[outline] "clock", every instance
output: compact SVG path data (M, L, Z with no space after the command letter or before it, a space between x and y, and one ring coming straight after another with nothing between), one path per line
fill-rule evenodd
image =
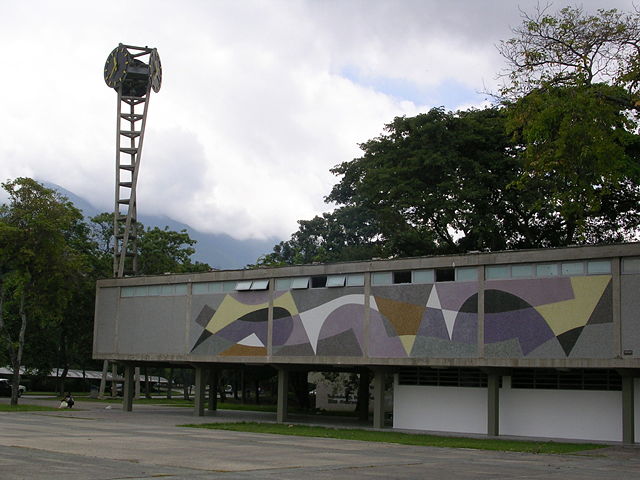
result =
M156 49L152 49L149 59L150 74L151 80L151 86L156 93L160 90L162 79L162 68L159 55Z
M128 64L132 62L133 58L126 48L124 46L120 45L113 50L109 55L105 64L104 73L104 78L107 85L112 88L118 89L126 76Z

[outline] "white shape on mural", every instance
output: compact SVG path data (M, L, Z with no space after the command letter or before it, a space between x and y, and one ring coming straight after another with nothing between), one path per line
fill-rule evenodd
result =
M452 333L455 323L455 322L458 312L450 310L444 310L443 308L442 312L447 329L449 336L450 341L452 338Z
M262 347L266 346L264 344L255 333L253 333L248 336L237 342L239 345L257 347Z
M333 311L342 306L351 304L364 305L364 294L353 294L343 296L328 302L312 309L300 313L299 315L310 342L315 354L317 350L317 345L320 331L326 319Z
M437 291L436 287L434 286L431 290L426 306L426 307L440 310L441 309L441 305Z

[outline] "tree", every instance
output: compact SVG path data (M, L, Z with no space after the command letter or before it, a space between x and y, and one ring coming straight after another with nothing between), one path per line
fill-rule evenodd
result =
M498 49L507 62L507 68L503 75L506 81L501 92L504 97L517 100L537 89L552 87L569 87L602 83L619 86L637 95L640 84L640 12L628 13L619 12L615 9L599 9L596 14L588 14L580 7L565 7L554 15L549 12L550 6L543 8L538 7L532 15L523 12L522 25L512 30L516 36L500 43ZM625 101L623 105L630 107L636 104Z
M501 92L503 103L507 106L509 131L520 146L518 152L524 168L515 185L522 189L538 189L541 193L536 207L551 208L559 220L559 235L552 244L559 245L628 240L636 238L640 216L637 206L640 199L640 185L638 120L636 113L638 103L640 36L639 13L625 14L612 10L599 10L597 15L588 15L581 8L567 7L554 16L539 8L534 16L524 14L523 25L513 31L517 36L501 44L500 49L510 69Z
M288 241L281 242L275 246L272 252L258 259L257 264L249 267L264 266L274 266L368 259L381 255L381 247L379 239L378 229L372 222L371 216L358 207L341 207L330 213L325 213L310 220L299 220L299 230L294 233Z
M341 176L341 180L333 188L327 199L342 205L366 210L379 230L385 256L406 256L488 249L495 250L536 245L547 232L553 230L549 216L533 221L530 209L533 192L514 190L511 185L521 172L514 145L506 133L504 109L488 108L481 110L446 112L442 109L434 109L411 118L399 117L385 127L386 133L361 145L364 156L336 166L332 172Z
M32 322L44 328L61 324L72 296L72 289L68 286L76 274L83 272L82 258L74 248L74 242L82 221L82 215L66 198L29 178L20 178L2 184L9 197L9 203L0 207L0 335L9 358L13 372L12 382L13 388L11 404L17 405L17 392L28 324Z
M207 263L192 262L191 258L195 251L196 240L192 240L185 229L178 232L170 230L166 225L164 229L156 227L150 228L138 223L138 273L148 275L168 273L181 273L210 271L211 267ZM113 262L113 214L104 212L91 218L91 224L92 236L97 244L103 262Z

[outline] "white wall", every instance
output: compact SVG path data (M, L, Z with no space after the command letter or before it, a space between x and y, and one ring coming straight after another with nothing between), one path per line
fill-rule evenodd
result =
M511 435L609 441L622 441L622 403L621 392L617 391L519 389L504 388L504 382L500 394L500 434Z
M464 433L486 433L487 425L487 400L486 389L480 388L440 387L396 385L394 389L393 428L441 431Z
M510 389L510 377L504 377L500 395L500 434L508 435L610 441L622 441L622 422L621 391L550 390L534 389ZM487 391L483 388L438 387L398 385L397 376L394 385L394 428L483 434L487 433ZM635 380L635 420L636 442L640 443L640 379Z

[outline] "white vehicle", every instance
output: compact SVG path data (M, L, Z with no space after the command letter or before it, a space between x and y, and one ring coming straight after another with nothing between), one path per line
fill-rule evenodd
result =
M9 380L7 379L0 379L0 396L11 396L11 384ZM26 387L22 385L19 385L18 392L18 397L21 397L26 391Z

